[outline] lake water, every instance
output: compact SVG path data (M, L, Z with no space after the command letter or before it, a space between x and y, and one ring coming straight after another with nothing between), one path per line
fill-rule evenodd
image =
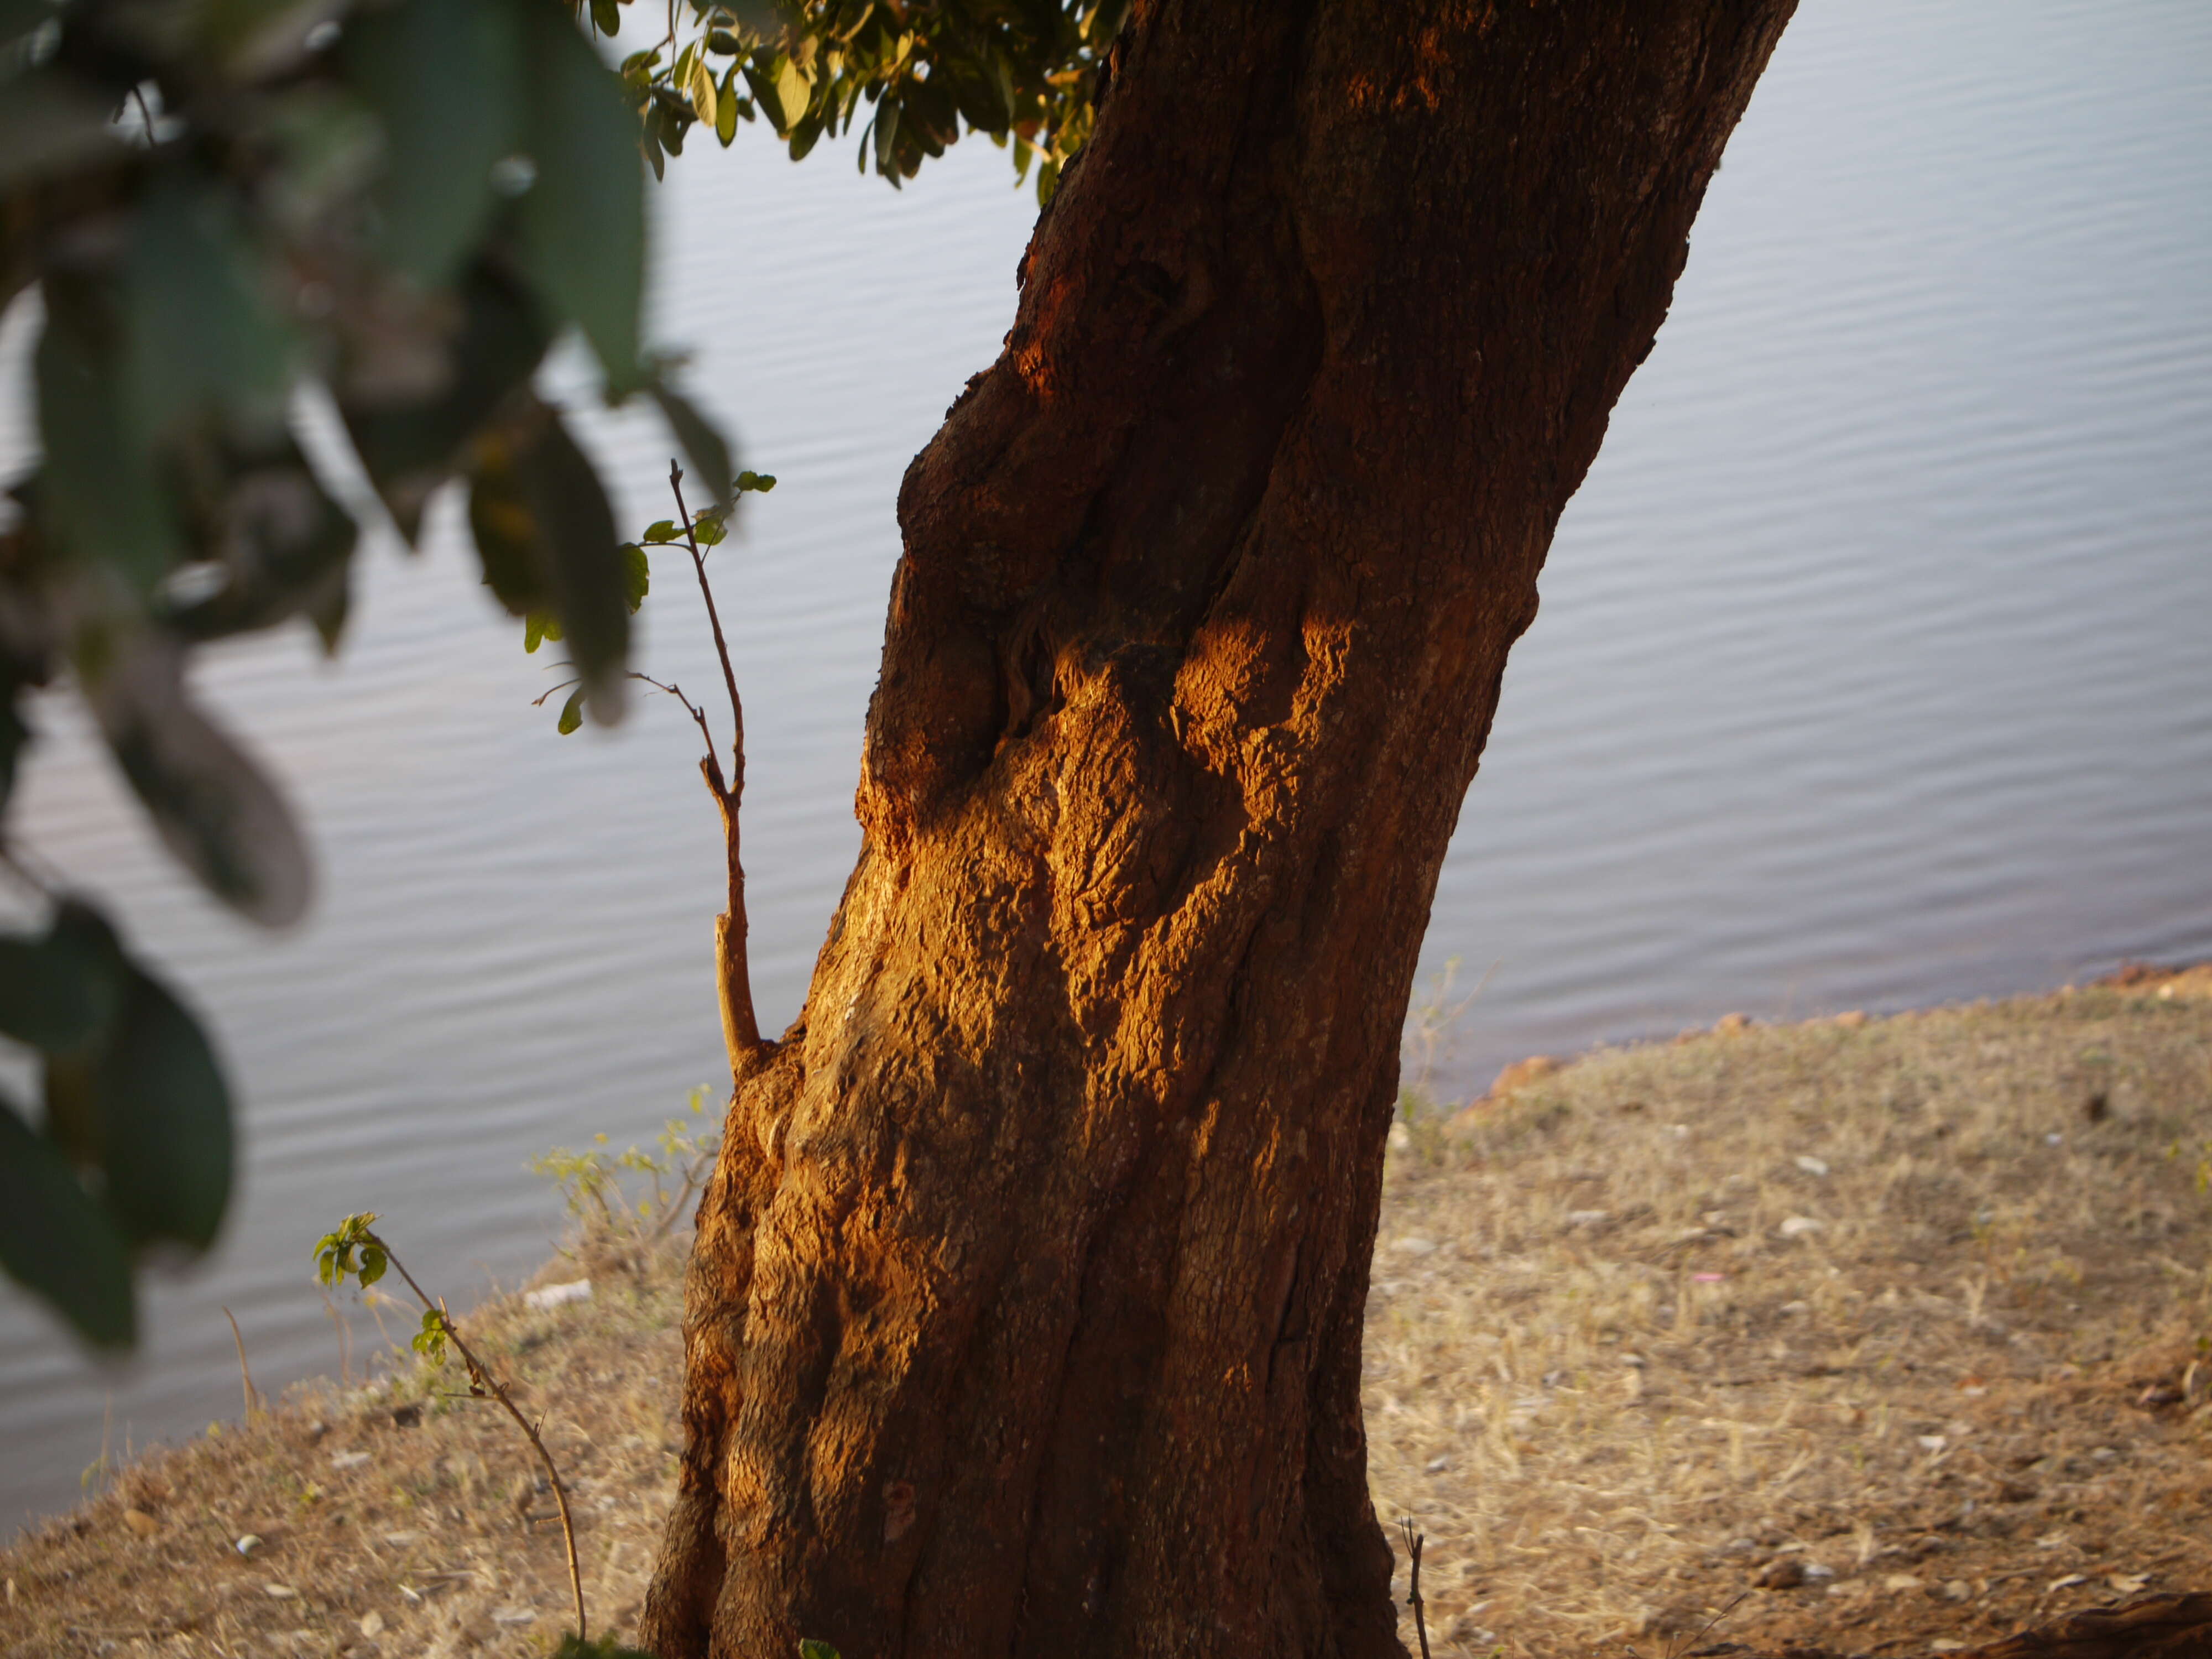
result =
M1521 1054L1663 1034L1739 1009L1768 1019L2045 988L2135 957L2212 955L2212 9L2197 0L1809 0L1785 40L1711 190L1674 313L1563 526L1440 888L1425 954L1485 984L1446 1066L1460 1085ZM337 1340L308 1272L307 1244L345 1211L375 1208L418 1273L463 1302L542 1260L560 1214L524 1161L556 1142L643 1139L720 1064L708 957L720 845L687 723L664 700L615 732L558 739L536 696L547 672L481 595L448 524L421 559L372 549L344 657L326 666L302 634L247 644L209 666L204 686L289 781L318 841L323 886L311 922L274 942L219 914L173 873L65 704L48 708L20 820L30 842L114 905L216 1019L246 1103L246 1173L226 1242L199 1271L153 1279L145 1352L128 1369L95 1368L0 1288L0 1516L24 1516L70 1502L100 1448L192 1432L240 1409L228 1306L264 1388L337 1367ZM687 156L660 193L659 336L696 349L697 383L781 486L721 559L751 738L746 837L763 1024L791 1017L858 841L849 798L896 540L892 507L901 471L1009 325L1030 204L988 145L967 143L901 194L855 174L843 149L794 169L763 142ZM642 416L591 428L635 524L661 515L667 441ZM697 605L672 580L647 610L646 665L698 687L714 678ZM0 407L0 465L27 453L20 387ZM20 381L25 318L0 331L8 384ZM375 1333L351 1308L357 1356Z

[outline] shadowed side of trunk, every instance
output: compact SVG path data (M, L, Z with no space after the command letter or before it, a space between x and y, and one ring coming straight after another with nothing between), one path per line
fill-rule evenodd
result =
M1097 133L1036 233L1015 329L906 477L900 563L857 800L866 842L820 957L804 1019L740 1085L700 1225L688 1294L685 1461L644 1639L666 1659L788 1654L802 1635L873 1656L1395 1654L1389 1555L1367 1497L1358 1392L1361 1324L1402 1013L1437 874L1557 520L1662 318L1705 184L1790 9L1789 0L1654 0L1650 4L1235 3L1139 4Z

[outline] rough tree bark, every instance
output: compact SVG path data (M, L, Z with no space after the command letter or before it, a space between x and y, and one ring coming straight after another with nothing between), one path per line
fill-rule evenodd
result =
M1403 1012L1435 880L1556 523L1665 313L1698 202L1793 0L1139 0L1093 141L1035 234L1015 328L904 481L904 539L857 799L866 842L817 966L805 1017L740 1078L690 1267L682 1480L642 1636L665 1659L789 1655L801 1635L878 1656L1395 1655L1390 1554L1368 1498L1358 1393L1362 1319Z

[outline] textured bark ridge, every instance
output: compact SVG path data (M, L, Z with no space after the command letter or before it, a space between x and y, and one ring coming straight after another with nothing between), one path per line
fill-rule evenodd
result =
M666 1659L789 1655L802 1635L832 1641L848 1656L1395 1655L1390 1558L1367 1495L1358 1390L1362 1318L1402 1013L1437 874L1557 520L1663 317L1701 194L1789 13L1791 0L1165 1L1139 6L1096 137L1036 231L1005 354L965 392L904 481L904 539L857 800L866 843L818 962L805 1018L738 1085L690 1270L682 1484L643 1636Z

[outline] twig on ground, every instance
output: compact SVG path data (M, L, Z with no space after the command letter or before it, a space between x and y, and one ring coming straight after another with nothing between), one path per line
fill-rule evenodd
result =
M1668 1659L1680 1659L1680 1656L1695 1650L1703 1645L1707 1636L1740 1606L1750 1593L1747 1589L1741 1591L1710 1619L1693 1638L1681 1648L1670 1652Z
M1419 1574L1424 1536L1415 1530L1411 1517L1401 1517L1400 1524L1409 1553L1409 1589L1407 1603L1414 1616L1422 1659L1431 1659L1429 1644L1425 1629L1424 1603L1419 1587Z
M240 1328L234 1316L226 1305L222 1310L232 1328L240 1371L246 1421L252 1422L263 1408L258 1393L252 1380Z

